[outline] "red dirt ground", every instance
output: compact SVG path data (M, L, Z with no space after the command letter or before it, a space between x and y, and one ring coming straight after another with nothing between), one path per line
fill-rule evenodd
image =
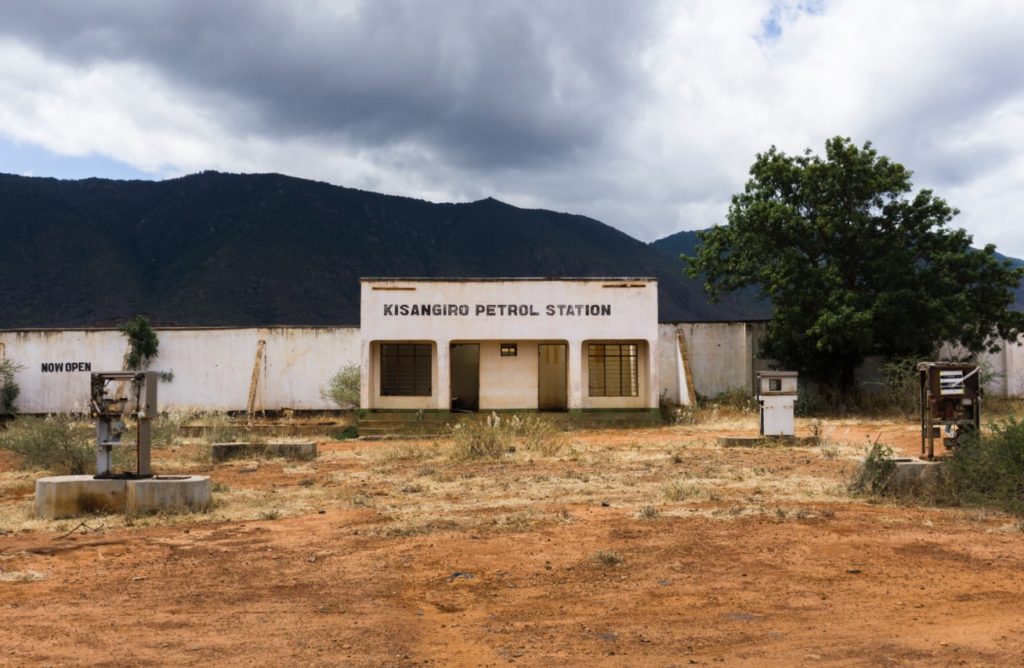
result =
M1013 518L997 513L875 504L860 500L787 502L788 513L729 514L741 497L695 503L689 515L642 520L631 505L537 501L537 512L566 512L564 521L539 521L517 530L486 526L392 536L377 531L387 519L373 509L331 504L323 512L277 520L191 523L62 535L54 531L18 531L0 536L0 570L41 573L39 581L0 582L0 665L484 665L578 666L1020 665L1024 656L1024 535ZM728 460L797 475L842 478L850 462L830 462L811 449L749 448L693 451L694 461ZM915 433L903 427L869 425L835 426L832 437L861 445L888 428L884 441L916 453ZM221 466L213 471L214 480L261 489L296 483L279 464L266 464L254 475ZM687 435L683 429L669 428L621 432L587 432L579 438L620 449ZM321 451L342 453L371 444L326 444ZM593 557L612 550L623 562L608 565ZM329 470L355 473L347 459ZM545 471L571 466L556 460ZM15 502L24 495L11 494L0 502ZM329 467L318 467L318 481Z

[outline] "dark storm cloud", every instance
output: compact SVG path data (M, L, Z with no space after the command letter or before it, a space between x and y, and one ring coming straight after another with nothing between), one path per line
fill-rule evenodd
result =
M68 64L86 66L99 62L131 62L154 68L190 94L226 97L231 101L221 124L275 138L319 136L344 138L354 146L377 147L407 143L424 148L451 163L474 167L517 166L540 162L557 162L604 140L644 90L632 67L654 20L642 3L600 2L539 3L458 1L441 3L394 0L366 0L340 12L338 4L207 0L187 2L16 2L5 4L0 34L27 43Z

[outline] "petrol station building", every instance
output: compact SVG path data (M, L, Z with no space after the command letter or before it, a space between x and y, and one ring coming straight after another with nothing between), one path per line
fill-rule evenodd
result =
M477 279L367 278L361 280L361 407L373 410L527 410L570 411L594 409L649 409L658 407L658 367L654 356L658 343L658 303L656 278L511 278Z

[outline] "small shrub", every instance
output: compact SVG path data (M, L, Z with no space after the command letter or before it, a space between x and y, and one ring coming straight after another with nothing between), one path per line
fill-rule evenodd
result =
M868 451L865 459L858 469L853 480L850 485L851 491L867 494L876 495L887 493L892 474L896 466L893 456L893 450L888 446L875 442Z
M508 420L507 426L515 442L527 451L535 452L543 456L556 456L564 447L560 431L549 421L542 418L529 416L523 418L517 415Z
M602 550L595 553L592 557L593 560L607 567L612 567L620 565L624 563L624 558L617 552L610 550Z
M40 418L20 418L11 423L6 430L0 432L0 447L16 454L21 458L22 467L28 469L44 469L57 474L84 474L93 469L95 461L95 449L92 429L86 424L76 422L72 416L63 413ZM124 448L114 448L116 452Z
M180 428L193 416L186 412L167 412L161 414L153 421L151 431L151 441L153 446L162 446L173 445L179 440L180 434Z
M947 495L952 501L967 505L989 506L999 508L1015 514L1024 514L1024 420L1016 417L993 425L991 433L983 438L976 435L966 439L954 451L953 457L947 460L945 482Z
M642 507L638 514L640 519L649 520L653 520L657 519L660 515L660 511L655 507L650 505L647 505Z
M281 512L278 508L273 508L260 512L259 517L262 520L278 520L281 516Z
M420 461L428 459L434 454L431 450L414 443L400 443L384 451L380 455L380 461L384 463L407 462Z
M673 480L664 487L664 494L667 500L676 502L701 495L702 491L699 486L678 480Z
M20 387L15 380L15 374L24 368L22 365L18 365L9 359L4 359L0 361L0 413L13 414L15 411L15 403L20 393Z
M230 417L224 413L207 413L202 416L202 421L205 427L203 434L203 439L207 444L236 442L242 432L239 426L231 421Z
M512 431L497 414L493 413L484 420L470 420L458 423L448 430L453 442L452 457L459 460L486 458L498 458L508 452L512 445Z
M358 407L360 399L360 367L355 364L350 364L343 367L331 376L326 386L321 389L321 396L333 402L343 409L350 409Z
M349 440L358 438L358 427L355 425L349 425L341 429L333 431L329 434L332 439L339 440Z
M720 393L712 399L712 403L721 408L741 412L749 412L758 409L758 402L749 389L740 387L731 389Z

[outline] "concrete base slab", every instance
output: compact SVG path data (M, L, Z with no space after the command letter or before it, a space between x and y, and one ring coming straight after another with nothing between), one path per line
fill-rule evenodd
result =
M761 447L784 446L814 446L818 445L818 437L810 436L740 436L738 437L718 437L717 442L720 446L727 447Z
M122 479L96 479L90 475L46 477L36 481L35 512L38 517L54 519L72 517L95 513L139 513L197 511L207 509L211 502L210 478L203 476L158 476L153 478L132 480Z
M895 467L890 476L886 490L897 495L905 495L918 493L938 483L942 470L943 462L904 458L895 459Z
M100 512L123 512L125 508L126 489L124 480L112 479L96 479L91 475L68 475L43 478L36 481L35 496L35 513L39 517L56 519Z
M220 462L232 459L268 457L278 457L297 460L311 460L316 458L317 454L316 442L304 442L302 443L270 443L264 444L242 443L219 443L211 445L211 459L215 462Z
M187 512L207 510L210 506L212 498L210 481L207 476L157 476L153 478L127 481L126 511L135 514L147 514L159 512Z

